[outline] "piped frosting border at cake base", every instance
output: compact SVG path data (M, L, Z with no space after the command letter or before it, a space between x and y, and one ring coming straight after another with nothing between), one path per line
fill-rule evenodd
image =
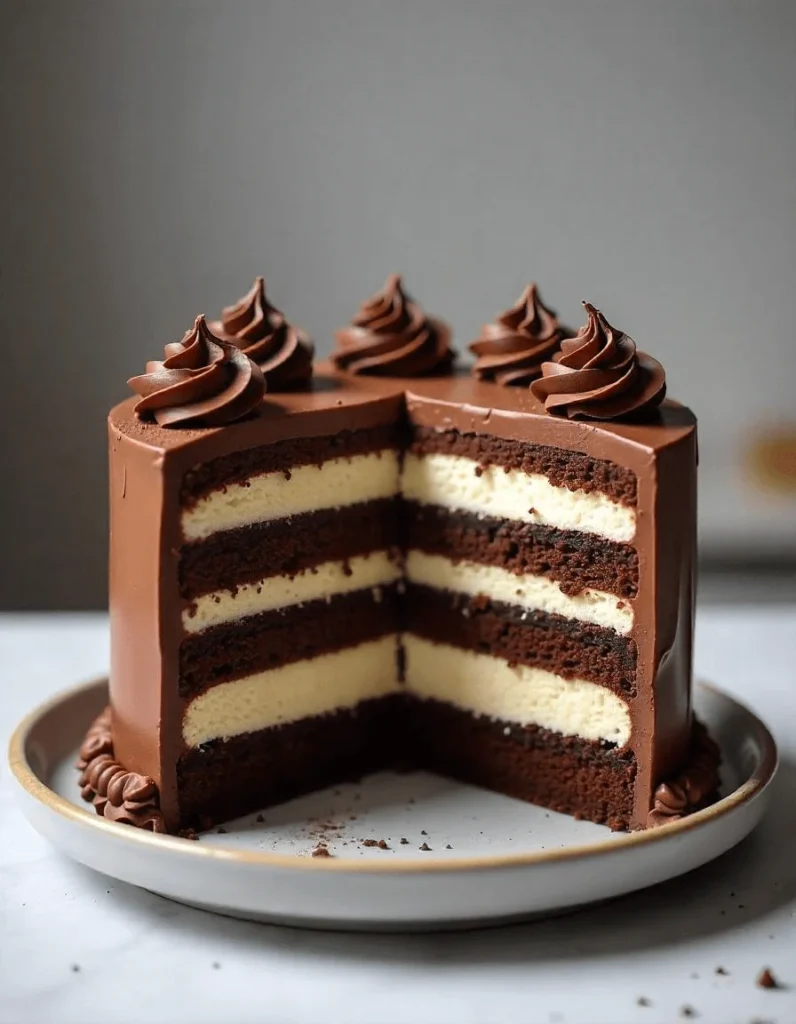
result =
M165 820L160 810L158 788L151 778L128 770L115 759L111 721L111 707L106 707L90 726L83 741L76 766L80 772L79 782L82 799L92 803L97 814L110 820L146 829L158 833L166 833Z

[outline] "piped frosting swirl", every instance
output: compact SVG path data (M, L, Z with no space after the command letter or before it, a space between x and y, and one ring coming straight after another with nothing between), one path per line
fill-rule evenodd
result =
M260 368L243 352L235 346L216 337L211 333L203 316L199 316L180 342L165 345L165 360L147 362L145 374L131 378L127 383L142 399L135 405L135 412L140 418L152 416L161 427L192 426L220 426L242 418L259 404L265 391L265 381Z
M271 392L297 390L305 386L312 377L314 346L308 335L287 321L283 313L276 309L267 299L264 277L258 276L249 292L236 303L222 310L222 320L211 324L211 328L218 337L236 346L258 365L265 378L267 390Z
M400 275L391 275L382 290L364 303L349 326L335 333L340 348L330 357L337 368L355 374L395 377L419 377L445 373L449 370L456 356L450 345L450 330L442 321L426 316L422 310L405 292Z
M560 351L549 361L542 364L542 377L532 382L531 389L549 413L576 419L614 420L638 415L656 408L666 395L665 373L661 364L646 354L638 351L632 338L610 325L600 310L584 301L588 320L576 336L562 341Z
M494 381L502 385L526 386L542 375L542 363L552 358L562 339L568 336L568 330L561 325L556 314L543 303L536 284L532 281L525 289L516 304L496 318L496 322L484 325L479 338L468 347L477 358L471 372L480 379Z

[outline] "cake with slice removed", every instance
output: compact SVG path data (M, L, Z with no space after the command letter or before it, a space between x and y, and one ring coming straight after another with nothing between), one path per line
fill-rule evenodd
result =
M131 385L138 395L110 412L111 504L111 710L87 737L81 760L83 792L107 818L170 832L208 826L325 786L390 767L426 769L618 828L646 828L701 806L716 790L718 752L691 714L691 667L694 596L696 434L693 414L665 397L664 370L591 306L577 335L561 326L533 288L473 345L477 359L472 372L454 372L449 328L424 313L394 276L339 335L331 363L313 365L310 341L267 302L263 281L210 328L203 320Z

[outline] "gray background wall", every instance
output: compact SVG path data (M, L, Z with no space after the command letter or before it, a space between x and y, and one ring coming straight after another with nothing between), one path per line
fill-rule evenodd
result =
M3 215L1 265L0 604L5 607L91 607L105 603L105 412L127 393L125 381L187 328L198 311L214 312L246 290L255 273L265 272L273 299L328 348L332 330L395 268L425 307L451 321L461 346L533 276L565 319L580 323L579 299L590 298L667 365L671 392L696 407L701 417L704 541L708 548L755 546L750 524L763 505L750 504L736 469L748 431L792 415L796 364L793 303L796 261L796 6L790 0L707 2L703 0L547 0L543 2L355 2L351 0L216 3L41 1L2 4ZM764 509L774 550L796 543L793 505L781 498Z

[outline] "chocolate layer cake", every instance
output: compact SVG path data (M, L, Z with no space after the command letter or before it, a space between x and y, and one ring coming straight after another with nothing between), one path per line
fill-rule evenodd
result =
M477 357L472 373L455 373L446 325L424 315L393 277L341 333L331 364L313 365L311 342L268 303L262 280L211 329L203 320L131 385L138 394L110 414L111 512L111 717L96 723L82 753L84 793L108 818L170 831L207 825L387 767L422 768L619 828L644 828L701 805L716 788L717 751L692 721L691 694L696 453L694 417L665 396L663 369L587 305L588 323L577 335L561 326L533 287L471 346Z

